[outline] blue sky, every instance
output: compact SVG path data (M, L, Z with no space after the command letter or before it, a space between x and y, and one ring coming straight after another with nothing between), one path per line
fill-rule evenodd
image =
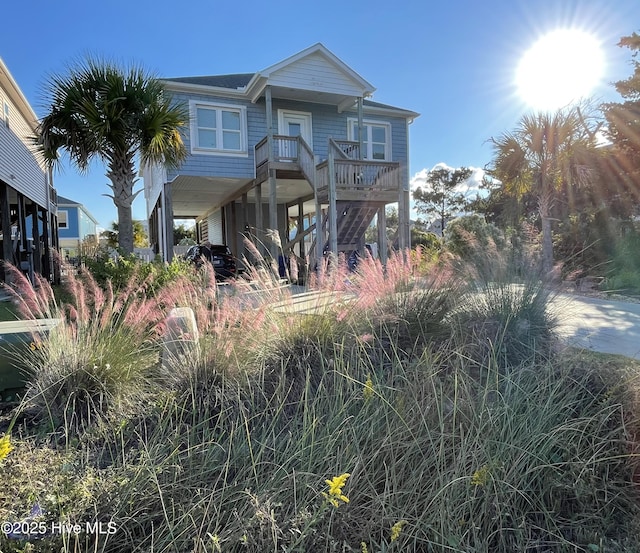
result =
M60 0L56 2L26 0L8 2L3 7L3 27L0 36L0 54L37 114L44 115L41 90L48 74L61 71L88 52L126 62L136 61L163 77L251 72L263 69L319 41L377 88L373 100L417 111L422 115L411 125L410 171L413 175L437 165L484 167L491 159L491 148L487 140L513 128L520 116L531 109L518 97L514 75L523 53L542 35L557 28L574 27L593 33L602 44L606 63L605 74L593 95L600 100L618 100L611 82L631 75L629 52L616 46L620 38L640 29L640 1L634 0L444 0L437 2L410 0L383 1L378 0L268 1L229 2L197 0L171 3L165 0ZM54 177L58 193L84 203L105 228L117 217L111 200L101 195L108 192L103 168L96 166L85 176L68 167ZM134 217L146 217L142 193L134 205Z

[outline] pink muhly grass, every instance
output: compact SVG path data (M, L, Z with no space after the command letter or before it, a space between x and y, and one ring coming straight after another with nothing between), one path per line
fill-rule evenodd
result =
M262 263L264 260L264 258L254 243L248 237L244 237L243 241L246 248L251 254L258 263Z
M292 283L297 283L299 277L297 256L293 255L289 255L290 275L290 279Z
M278 230L276 229L267 229L265 233L267 238L268 239L275 244L278 248L278 249L282 250L282 244L280 235Z
M4 266L9 284L4 287L12 297L20 315L24 318L29 319L34 319L46 317L52 317L56 309L55 299L51 287L47 281L43 279L36 281L39 285L38 289L34 288L29 280L21 271L11 264L5 262Z

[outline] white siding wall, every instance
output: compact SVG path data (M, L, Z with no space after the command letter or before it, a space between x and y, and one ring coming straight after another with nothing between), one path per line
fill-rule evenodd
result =
M34 134L31 124L23 116L4 90L0 88L0 179L35 202L44 207L48 207L47 196L48 191L47 180L44 164L31 143L31 138ZM5 118L5 102L9 107L9 122L8 127Z
M276 71L269 76L269 84L273 86L289 87L306 90L313 90L344 95L358 96L363 92L353 80L330 63L322 55L315 53Z
M225 242L223 234L222 215L222 210L217 210L209 215L207 219L208 225L208 239L211 244L224 244Z
M164 185L167 181L167 173L166 168L159 164L152 164L154 165L144 167L142 173L144 184L144 194L146 201L147 211L147 215L150 215L159 197Z

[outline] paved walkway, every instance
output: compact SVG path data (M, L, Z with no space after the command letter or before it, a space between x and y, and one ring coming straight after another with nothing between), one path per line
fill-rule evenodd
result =
M640 304L587 297L561 293L552 302L551 308L553 313L557 315L560 325L558 331L559 335L570 345L605 353L620 354L640 360Z
M640 360L640 304L613 300L592 298L573 294L560 293L551 301L551 310L558 318L559 325L557 332L561 339L570 345L604 353L620 354ZM338 297L334 294L326 292L309 292L297 286L293 291L294 295L293 300L277 304L277 309L282 312L319 313L339 300L345 301L347 298L342 294Z

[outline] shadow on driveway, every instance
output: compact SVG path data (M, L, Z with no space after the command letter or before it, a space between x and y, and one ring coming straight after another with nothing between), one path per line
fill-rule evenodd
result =
M620 354L640 360L640 304L584 297L561 293L554 298L551 303L551 312L557 316L559 324L558 335L570 345L604 353Z

